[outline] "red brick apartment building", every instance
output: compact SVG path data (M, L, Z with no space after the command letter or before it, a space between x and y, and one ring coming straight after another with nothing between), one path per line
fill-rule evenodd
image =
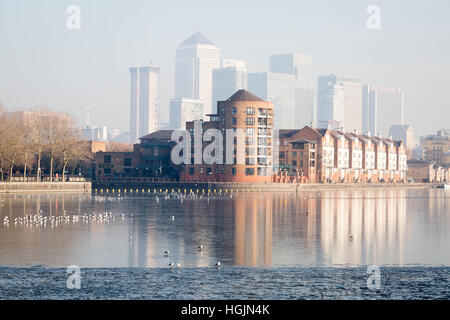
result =
M273 104L262 100L253 94L245 90L239 90L225 101L218 101L218 114L210 115L210 121L202 122L202 134L208 129L219 129L224 138L223 145L223 153L224 164L218 164L208 165L203 162L199 164L186 164L180 173L180 181L196 182L272 182L273 156L272 152ZM235 151L232 163L226 163L226 157L225 150L227 149L226 134L227 129L235 130L240 129L244 132L244 145L245 151L243 160L240 164ZM186 122L186 128L191 134L192 146L194 143L194 122ZM234 142L235 150L239 145L235 138ZM203 149L211 142L203 142Z
M299 130L280 130L280 145L279 149L280 161L280 168L286 165L296 169L296 174L289 176L281 171L274 175L274 182L393 182L406 181L407 159L406 150L402 142L398 141L354 133L346 133L339 131L327 129L317 129L307 126Z

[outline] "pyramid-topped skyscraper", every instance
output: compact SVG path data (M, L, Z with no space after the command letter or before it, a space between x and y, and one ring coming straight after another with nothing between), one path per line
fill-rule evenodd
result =
M184 112L175 106L180 104L173 101L181 101L190 101L190 103L201 104L203 109L201 113L206 120L206 114L212 113L212 71L220 66L220 49L216 45L200 32L196 32L189 37L179 45L176 51L175 80L175 98L171 103L171 113ZM190 119L190 117L180 117L184 119Z

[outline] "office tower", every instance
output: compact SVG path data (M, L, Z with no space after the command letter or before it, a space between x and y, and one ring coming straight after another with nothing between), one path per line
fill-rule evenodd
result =
M273 102L274 118L274 127L278 129L291 129L300 128L299 124L296 120L295 103L295 74L265 72L261 73L248 73L248 89L263 100Z
M352 132L356 130L361 131L362 129L363 90L363 86L356 79L337 77L333 74L328 76L322 76L318 78L318 123L319 127L325 128L330 126L333 129L341 129L345 131Z
M154 64L154 60L152 56L151 31L150 32L150 60L148 65L132 67L129 69L130 73L130 142L137 143L139 138L159 129L159 67Z
M394 140L403 142L406 148L408 158L412 158L415 146L414 136L414 132L412 127L409 125L392 125L389 131L389 136Z
M86 126L86 127L82 129L82 136L86 139L93 141L108 141L108 132L107 127L98 127Z
M205 118L204 111L204 107L203 103L199 100L192 99L186 98L175 98L170 100L170 125L171 129L184 130L186 129L185 125L187 121L202 120Z
M286 54L270 55L270 72L277 73L291 74L295 75L294 104L295 102L295 126L300 128L307 125L312 125L314 118L313 78L312 75L312 57L308 55L290 53Z
M367 99L363 99L363 117L364 131L382 135L382 136L387 137L391 126L396 125L403 125L403 115L404 111L403 100L403 93L398 87L376 86L365 85L363 91L364 91L363 95L367 95Z
M240 60L222 59L220 68L213 70L213 108L213 113L217 113L217 102L226 100L229 97L234 93L240 89L247 89L247 74L245 62Z
M198 100L203 104L204 114L212 114L212 70L220 67L220 49L200 32L196 32L178 46L176 51L175 80L175 98L184 98Z

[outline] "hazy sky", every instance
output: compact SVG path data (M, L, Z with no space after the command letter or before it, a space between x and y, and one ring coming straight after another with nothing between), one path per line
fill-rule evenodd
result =
M137 62L136 46L140 47L140 62L148 62L148 25L152 24L154 56L161 69L160 80L160 105L162 121L168 121L168 100L173 96L175 47L196 31L200 31L220 47L223 57L246 60L248 72L267 71L270 54L292 52L312 54L314 76L334 73L338 75L355 77L362 82L380 85L399 85L405 93L405 120L421 135L432 132L442 127L450 127L450 0L399 1L331 0L327 1L271 0L221 0L158 1L140 0L115 1L105 0L0 0L0 101L9 109L30 108L40 104L73 113L84 123L83 105L92 107L91 122L95 125L105 125L112 129L129 130L129 67ZM73 4L81 7L81 30L69 30L66 26L68 6ZM366 25L368 16L366 9L371 3L381 8L381 30L369 30Z

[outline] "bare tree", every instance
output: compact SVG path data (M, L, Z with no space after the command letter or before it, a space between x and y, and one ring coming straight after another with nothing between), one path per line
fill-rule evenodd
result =
M9 175L8 179L11 181L13 176L13 170L16 165L20 163L21 157L22 147L22 143L21 139L23 134L20 120L17 113L6 113L2 118L4 119L4 123L2 123L3 130L2 135L3 139L2 147L3 151L2 157L6 167L8 169Z
M41 173L41 162L45 148L46 144L45 134L46 118L48 113L45 109L39 108L41 109L36 109L30 112L27 112L24 116L24 121L31 132L29 134L30 138L31 148L35 153L37 162L36 167L36 177L37 181L40 181Z
M74 119L71 116L67 115L64 117L60 117L58 129L58 138L59 136L58 150L60 158L62 165L62 180L65 181L65 173L67 166L71 163L76 163L77 161L84 160L88 156L86 151L88 151L82 143L80 143L81 132L76 128Z

